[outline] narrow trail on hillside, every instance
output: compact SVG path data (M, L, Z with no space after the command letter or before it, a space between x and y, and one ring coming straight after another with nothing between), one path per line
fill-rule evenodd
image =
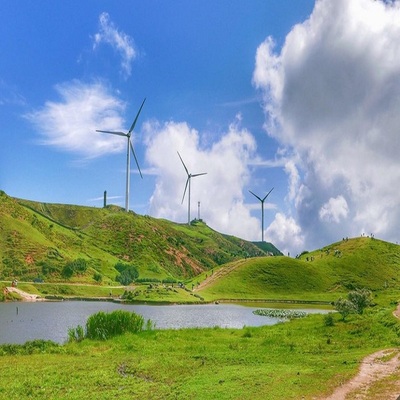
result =
M396 400L400 398L400 349L385 349L372 354L362 360L358 373L355 377L336 388L332 395L325 397L319 399L321 400ZM396 318L400 318L400 304L393 313ZM374 387L380 390L369 391Z
M193 291L196 291L204 289L211 284L217 280L227 275L234 270L244 263L244 260L239 260L227 266L218 269L217 271L213 272L204 280L196 287L195 287Z

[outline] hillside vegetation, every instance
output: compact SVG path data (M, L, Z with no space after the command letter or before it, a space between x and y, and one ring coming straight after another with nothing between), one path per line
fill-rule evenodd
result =
M184 280L228 262L248 257L266 256L267 252L280 253L271 243L266 252L250 242L216 232L200 221L195 221L189 226L147 216L141 216L131 212L127 213L117 206L98 208L69 205L41 203L9 197L4 192L0 192L0 280L10 280L16 278L20 280L34 280L50 282L65 281L88 283L114 283L118 272L115 268L116 263L124 263L134 266L139 273L139 279Z
M346 239L317 250L303 253L297 258L267 255L282 254L270 243L252 243L214 231L203 222L194 220L191 225L181 224L124 211L118 207L97 208L56 204L48 204L12 198L0 191L0 280L14 279L45 282L34 285L19 286L24 290L42 295L80 297L85 295L99 297L122 295L124 289L115 281L122 265L133 265L139 275L134 287L126 295L127 300L134 301L187 302L230 300L290 300L322 302L332 302L355 288L366 288L374 292L376 297L380 292L386 296L400 288L400 246L369 237ZM87 286L65 286L60 283L75 283L105 286L104 290L94 290ZM171 284L167 287L157 284L148 287L150 281L162 281ZM184 282L185 288L178 287L177 282Z
M295 259L287 257L269 257L255 258L229 263L216 269L212 275L197 277L195 281L197 287L196 291L206 299L264 299L268 300L277 299L321 300L330 301L336 300L340 295L357 288L366 288L374 292L396 290L400 288L400 246L383 241L367 237L361 237L352 239L347 239L315 251L306 253Z

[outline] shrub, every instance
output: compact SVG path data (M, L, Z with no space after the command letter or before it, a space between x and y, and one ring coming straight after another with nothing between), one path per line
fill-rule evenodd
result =
M85 259L79 258L75 260L67 263L64 267L61 273L63 277L68 278L73 277L71 276L75 273L82 273L86 272L87 268L87 263Z
M355 305L351 301L347 299L339 298L335 303L335 307L338 312L342 315L343 321L344 321L349 314L356 313L356 309Z
M334 321L333 314L331 313L329 313L324 315L324 325L328 327L334 326Z
M139 277L139 273L136 267L132 265L119 262L113 267L120 273L116 278L116 281L120 282L124 286L128 285L134 281Z
M95 274L94 272L93 279L97 282L101 282L102 280L102 275L100 273L96 272Z
M354 305L358 314L363 314L364 309L372 303L371 293L369 290L365 289L358 289L350 292L349 291L348 298Z

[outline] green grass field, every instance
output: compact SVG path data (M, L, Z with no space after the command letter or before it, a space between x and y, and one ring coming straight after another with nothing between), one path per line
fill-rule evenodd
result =
M362 316L353 316L345 323L335 314L333 326L325 326L323 315L311 315L305 318L268 327L233 329L197 329L145 331L137 334L127 334L105 341L93 341L86 339L78 343L71 343L61 346L47 346L42 344L21 346L0 346L0 399L39 399L207 399L310 399L328 394L339 384L355 374L362 357L379 349L400 346L400 325L391 314L391 309L370 309Z
M26 292L43 296L101 298L124 297L133 302L185 303L227 301L241 302L289 301L330 303L358 288L371 290L373 303L362 315L350 314L344 322L338 313L333 315L333 324L327 323L326 316L314 315L273 326L241 329L203 329L157 330L125 335L104 341L85 340L60 346L38 341L21 345L0 345L0 399L272 399L309 399L322 398L356 373L363 357L379 349L400 347L400 323L391 313L400 301L400 246L366 237L343 240L320 249L302 253L298 258L262 256L262 250L254 244L220 234L201 223L190 226L125 213L112 207L98 210L87 207L55 205L15 200L0 192L0 279L36 277L46 269L45 283L22 282L17 286ZM185 289L176 284L140 283L127 287L117 286L115 263L122 260L134 263L142 277L183 282ZM65 262L84 257L88 264L87 271L64 280L60 272ZM18 301L18 295L4 296L1 289L0 300ZM103 277L99 283L93 278L96 271ZM388 389L395 382L389 378L384 382ZM11 283L2 281L0 289Z

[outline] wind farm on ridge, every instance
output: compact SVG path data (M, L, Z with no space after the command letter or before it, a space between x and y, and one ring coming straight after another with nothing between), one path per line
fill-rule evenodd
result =
M121 136L127 138L127 150L126 173L126 183L125 206L125 211L128 212L129 210L130 182L130 153L132 152L140 175L143 180L143 177L134 148L132 144L131 137L136 124L145 102L146 98L145 97L129 130L125 133L120 131L98 130L96 132ZM187 224L190 225L191 221L191 179L199 176L206 175L207 172L198 173L194 174L190 173L178 150L177 153L187 175L187 178L182 198L181 204L183 204L187 189L188 191L188 217ZM261 198L250 190L248 191L261 202L262 214L261 221L262 219L262 232L261 241L264 242L264 202L267 198L274 188L273 188L262 198Z

